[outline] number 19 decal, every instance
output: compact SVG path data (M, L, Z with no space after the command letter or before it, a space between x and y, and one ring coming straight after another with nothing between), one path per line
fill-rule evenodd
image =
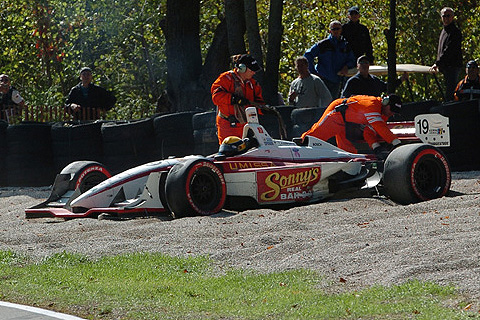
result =
M415 135L422 140L422 142L441 147L450 145L449 124L449 119L439 114L423 114L415 116Z
M429 130L429 123L427 119L423 118L424 119L418 119L417 123L418 127L418 132L422 133L423 134L428 134Z

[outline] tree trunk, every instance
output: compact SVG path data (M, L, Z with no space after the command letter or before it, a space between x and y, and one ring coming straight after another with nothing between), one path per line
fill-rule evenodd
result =
M396 16L396 0L390 0L390 29L386 33L388 49L387 60L388 72L388 76L387 87L388 93L394 93L396 88L395 84L397 79L396 68Z
M221 73L228 70L230 66L230 55L228 49L227 25L224 18L216 28L213 40L208 51L203 68L203 70L200 81L202 87L205 93L205 95L202 100L203 101L202 106L205 109L209 109L214 107L211 97L210 90L212 84Z
M230 55L240 54L246 52L246 48L244 39L245 29L245 21L243 1L239 0L225 0L225 10L227 27L228 37L228 46Z
M198 82L202 69L202 60L200 48L200 39L199 35L200 25L200 0L167 0L166 50L167 56L167 80L168 94L173 106L173 111L180 111L191 110L195 108L197 102L197 96L201 90L199 87Z
M247 34L248 41L250 54L254 57L262 68L264 67L263 58L262 46L259 28L258 18L257 11L256 0L244 0L245 12L245 18ZM264 71L256 73L255 77L261 85L264 83Z
M283 5L283 0L270 0L270 9L268 31L268 38L266 62L266 67L263 91L263 96L266 103L272 105L279 105L278 92L278 78L279 64L281 53L281 43L283 31L282 19Z

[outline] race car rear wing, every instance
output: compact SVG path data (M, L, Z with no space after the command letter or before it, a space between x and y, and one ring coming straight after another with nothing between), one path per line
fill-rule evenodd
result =
M414 120L415 130L415 135L422 140L422 142L430 144L439 147L446 147L450 146L450 138L449 121L448 117L438 114L422 114L416 116Z
M400 140L408 143L420 141L439 147L450 147L450 136L449 119L446 117L439 114L422 114L415 117L414 121L400 122L388 122L387 125L389 128Z

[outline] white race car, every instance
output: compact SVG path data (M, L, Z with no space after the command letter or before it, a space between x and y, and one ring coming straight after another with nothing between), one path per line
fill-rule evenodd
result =
M307 142L299 146L294 142L273 139L259 123L255 108L247 108L248 123L244 127L242 139L232 144L221 145L219 153L207 157L193 156L166 159L145 164L112 176L104 166L97 162L85 161L74 162L66 167L57 176L48 199L40 204L26 210L26 218L51 217L73 218L86 217L96 217L102 214L119 217L144 216L170 212L175 217L215 214L225 208L236 210L258 207L312 203L326 199L341 191L375 187L388 197L401 204L406 204L424 201L444 196L449 192L451 177L448 161L440 150L430 144L416 143L403 145L393 150L385 160L377 159L374 155L352 154L314 137L308 137Z

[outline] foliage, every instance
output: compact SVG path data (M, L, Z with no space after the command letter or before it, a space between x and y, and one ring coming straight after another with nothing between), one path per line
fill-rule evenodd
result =
M118 99L117 107L110 114L120 118L141 117L154 113L157 99L166 88L166 74L165 37L161 28L166 14L166 0L70 0L5 0L0 3L1 38L4 44L0 57L2 72L9 74L29 105L62 106L70 88L78 82L78 70L86 64L94 69L94 76L97 83L114 91ZM444 6L452 6L457 12L456 20L463 33L464 61L479 57L478 50L480 39L478 29L480 24L476 1L468 0L440 2L436 0L397 1L397 41L398 63L412 63L432 65L435 59L438 36L441 29L439 10ZM316 42L327 36L327 27L330 20L337 19L346 22L346 9L358 3L351 0L336 1L330 0L291 0L284 3L282 55L280 62L279 87L285 97L288 93L289 84L296 76L293 64L295 57L302 54ZM389 26L388 0L366 0L361 3L361 21L370 29L377 64L386 64L387 46L384 32ZM216 27L224 15L223 2L199 0L201 7L201 24L200 29L202 58L205 59ZM414 95L413 99L432 98L441 99L432 77L417 76L410 78ZM257 5L260 34L264 51L267 55L269 0L258 0ZM406 85L399 88L404 96L407 92Z
M460 301L455 289L426 282L412 281L397 286L387 287L376 286L360 291L346 292L335 284L329 284L318 274L312 271L298 270L266 274L215 267L212 261L204 257L177 258L155 253L140 253L101 258L93 260L81 255L62 252L46 258L38 263L33 263L11 252L0 252L0 264L2 271L0 282L0 299L46 307L91 319L295 319L356 319L360 318L377 319L397 318L436 319L467 319L475 317L474 312L466 312L461 308L468 309L468 304ZM445 307L454 298L459 303L454 307ZM340 294L325 294L321 287L333 292L341 290Z

